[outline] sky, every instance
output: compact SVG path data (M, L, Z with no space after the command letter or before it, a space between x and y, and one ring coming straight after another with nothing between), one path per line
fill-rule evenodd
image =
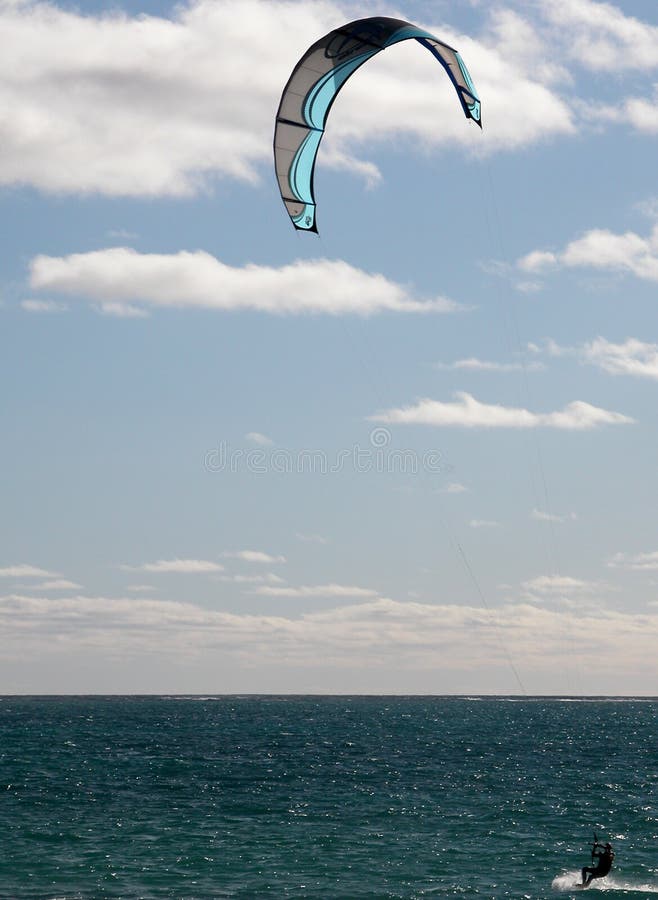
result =
M0 0L0 370L2 378L0 464L0 693L189 693L658 694L658 478L658 330L655 309L658 280L658 6L651 2L575 0L344 3L267 0L122 0L114 4ZM293 64L318 37L354 18L377 14L410 20L460 50L482 100L482 130L465 118L444 69L415 40L380 53L350 79L332 107L314 175L319 235L295 232L279 197L272 160L273 117Z

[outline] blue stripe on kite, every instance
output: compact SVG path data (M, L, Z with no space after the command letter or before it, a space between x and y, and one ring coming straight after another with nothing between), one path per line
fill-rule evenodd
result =
M310 131L298 149L291 163L289 171L289 180L291 188L296 198L302 203L313 203L311 184L314 162L323 132L319 131Z
M459 53L455 51L455 55L462 74L467 85L474 98L479 99L478 95L471 77L465 64Z
M362 53L341 65L334 68L315 83L307 95L303 108L304 119L310 127L323 129L327 111L336 94L355 69L377 52L379 47L366 53Z

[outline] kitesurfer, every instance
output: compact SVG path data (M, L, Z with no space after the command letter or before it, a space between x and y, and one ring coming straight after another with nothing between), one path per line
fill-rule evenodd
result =
M593 865L582 868L582 885L587 888L593 879L605 877L610 872L614 858L614 853L610 843L601 844L597 840L592 847L592 861Z

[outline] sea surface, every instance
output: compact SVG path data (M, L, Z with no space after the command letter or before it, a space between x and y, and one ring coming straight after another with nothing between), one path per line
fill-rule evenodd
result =
M658 700L509 698L225 696L221 697L0 697L0 897L7 900L67 898L354 898L540 898L580 896L572 887L581 866L588 864L593 831L613 843L617 858L611 875L589 890L606 892L608 898L658 895Z

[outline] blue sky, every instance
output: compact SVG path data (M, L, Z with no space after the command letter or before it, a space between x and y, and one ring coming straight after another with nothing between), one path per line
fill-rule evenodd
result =
M658 537L656 530L658 195L655 163L658 134L658 10L651 4L594 2L410 3L150 2L76 5L0 0L2 140L0 146L2 405L0 552L1 681L5 692L187 692L656 693ZM371 13L406 17L459 49L482 97L483 132L465 119L441 66L412 40L374 58L347 83L331 112L316 171L319 236L294 232L278 195L270 152L279 95L296 60L315 39L342 23Z

